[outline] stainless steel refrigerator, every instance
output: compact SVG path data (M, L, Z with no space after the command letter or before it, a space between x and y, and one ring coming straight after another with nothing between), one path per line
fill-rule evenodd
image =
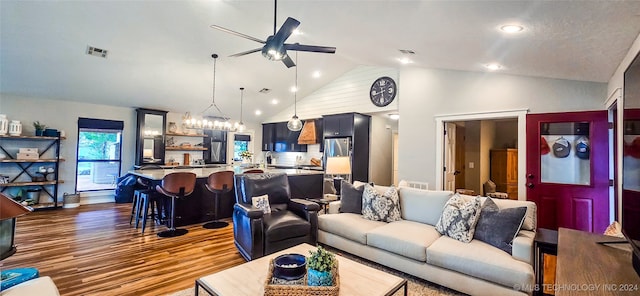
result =
M351 142L351 137L345 137L341 138L331 138L325 139L324 148L324 154L323 161L325 170L325 174L327 171L327 159L330 157L349 157L349 161L351 162L351 151L352 147ZM333 177L333 184L337 194L340 195L340 183L343 176L325 175L325 178L329 177ZM351 173L350 172L346 181L350 181Z
M343 138L331 138L325 139L324 152L324 163L326 164L327 157L347 156L351 156L351 137L345 137Z

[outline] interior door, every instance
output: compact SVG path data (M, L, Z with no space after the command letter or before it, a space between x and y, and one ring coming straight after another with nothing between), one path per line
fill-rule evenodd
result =
M609 200L608 154L609 156L607 110L599 111L538 114L527 114L527 199L537 203L538 227L552 229L563 227L592 232L602 233L608 224L609 214L611 207Z
M451 191L455 191L456 183L456 169L455 165L456 153L456 127L455 123L449 122L445 122L445 128L444 143L445 147L444 151L445 155L444 156L445 163L444 174L444 190Z

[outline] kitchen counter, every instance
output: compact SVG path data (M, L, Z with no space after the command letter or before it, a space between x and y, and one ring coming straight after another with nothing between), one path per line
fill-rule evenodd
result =
M196 167L184 169L176 169L172 168L162 169L132 170L128 173L149 180L153 186L161 184L163 177L171 173L178 172L191 172L196 174L196 185L192 194L184 198L176 200L176 226L181 226L210 221L214 218L213 194L206 189L205 185L210 174L221 171L232 171L236 174L240 174L251 168L242 166L223 166L221 167ZM324 175L322 171L318 171L306 169L282 168L270 168L263 168L264 172L277 173L283 173L287 174L289 182L291 198L299 198L303 199L310 198L322 198L322 187ZM220 207L219 218L227 218L231 216L235 202L235 187L234 190L224 194L220 202ZM163 199L165 210L169 210L171 206L170 199Z
M161 180L166 175L175 172L191 172L195 173L197 178L207 178L212 173L222 171L232 171L236 174L242 174L242 172L248 169L240 166L227 166L225 167L195 167L187 169L176 169L172 168L162 169L132 170L129 173L140 177L152 180ZM262 169L266 172L275 173L284 173L290 176L323 174L322 171L307 169L283 168L277 168L270 167Z

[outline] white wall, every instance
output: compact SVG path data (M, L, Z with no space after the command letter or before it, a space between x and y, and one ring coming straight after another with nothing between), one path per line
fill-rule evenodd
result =
M378 185L388 186L392 184L392 143L392 128L387 115L371 115L370 134L369 182L373 182Z
M66 192L71 193L75 192L76 167L78 130L77 123L79 117L103 119L124 121L124 129L122 137L122 175L133 167L135 155L136 113L134 108L129 108L83 103L77 102L18 96L6 94L0 94L0 114L6 114L9 119L22 121L23 127L23 134L34 134L32 122L37 120L52 128L65 131L67 139L62 141L61 146L60 157L66 160L60 163L59 178L65 182L58 187L58 196L62 201L62 194ZM98 199L104 200L107 198L114 201L112 191L108 191L109 197L92 197L94 201ZM81 203L93 202L87 195L83 194Z
M612 76L607 86L607 97L604 99L606 107L616 103L618 111L623 110L624 102L623 96L624 80L624 72L636 56L640 51L640 33ZM615 160L617 164L617 171L614 173L618 176L616 186L617 188L617 192L622 192L623 145L617 145L617 154L618 158ZM617 112L617 132L616 139L621 139L623 136L623 112ZM620 197L618 200L618 221L622 222L622 205Z
M434 144L437 137L434 116L496 111L529 109L530 113L560 112L603 109L603 101L606 95L606 84L601 83L539 78L489 73L479 73L447 70L429 69L412 67L402 69L400 73L400 110L401 119L399 123L399 179L427 182L435 185L436 175L435 163L436 157L436 149Z
M302 119L320 118L324 115L345 113L352 112L367 114L376 112L387 111L391 112L397 110L398 106L399 96L390 105L381 108L372 104L369 97L370 88L373 82L378 78L382 76L388 76L394 79L398 85L399 95L402 91L402 87L398 80L398 70L393 68L387 68L368 66L359 66L347 72L330 83L313 92L313 93L303 98L298 98L297 109L297 115ZM266 119L264 122L277 122L288 121L294 113L293 104L272 117ZM304 84L298 87L303 88Z

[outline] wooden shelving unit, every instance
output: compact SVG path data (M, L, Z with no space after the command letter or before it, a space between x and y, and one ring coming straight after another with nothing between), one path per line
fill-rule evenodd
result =
M5 166L12 164L18 167L18 170L13 170L14 173L9 172L9 178L7 183L0 183L0 192L4 192L7 188L16 187L25 187L29 189L40 189L40 195L47 194L54 202L38 203L31 205L35 209L51 209L59 207L58 198L58 185L64 183L59 177L59 163L64 160L59 157L60 153L60 141L67 138L63 137L35 136L18 136L0 135L0 151L8 158L0 159L0 165ZM33 141L40 142L39 146L45 148L38 151L39 157L43 157L46 153L50 158L28 159L17 159L17 153L21 145L25 141ZM34 171L34 164L48 164L48 168L53 168L53 172L48 174L51 180L43 181L25 181L30 179L32 180L40 174ZM0 169L4 176L8 170ZM22 142L18 145L16 141Z
M165 147L165 150L170 151L205 151L209 149L202 147L185 147L173 146L172 146Z
M64 161L63 157L59 159L37 159L32 160L22 159L0 159L0 163L51 163L60 161Z
M31 186L35 186L52 185L61 184L65 182L61 180L56 181L55 179L54 181L50 181L30 182L11 182L13 183L0 184L0 187L12 187Z
M187 134L171 133L167 133L166 136L171 136L188 137L200 137L204 138L205 137L209 137L205 134Z

